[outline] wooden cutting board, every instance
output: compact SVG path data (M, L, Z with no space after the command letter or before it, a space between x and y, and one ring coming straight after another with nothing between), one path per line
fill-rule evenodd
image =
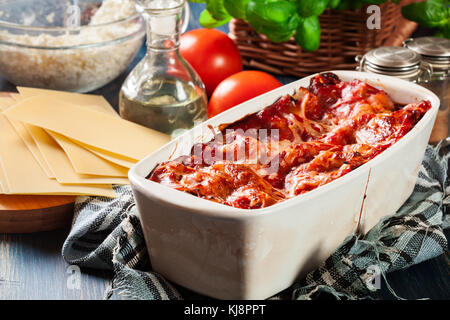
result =
M54 230L70 225L73 215L73 209L75 196L61 196L27 195L0 195L0 233L27 233Z
M70 225L73 215L73 207L76 196L24 195L4 195L0 194L0 233L27 233L54 230ZM0 96L9 96L9 93L4 92L0 92Z

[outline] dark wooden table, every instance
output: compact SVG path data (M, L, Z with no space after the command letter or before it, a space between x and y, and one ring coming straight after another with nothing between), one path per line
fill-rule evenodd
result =
M108 272L93 270L83 270L79 276L79 287L77 283L77 269L67 264L61 257L61 248L70 228L60 230L31 234L20 234L14 235L0 234L0 299L102 299L105 291L110 282L112 274ZM410 299L426 298L435 299L450 299L450 273L449 252L439 257L419 264L404 270L388 274L387 279L390 285L400 297ZM118 92L127 74L145 54L145 48L143 48L126 72L111 83L93 93L105 96L115 108L117 108ZM203 5L191 4L192 14L189 26L193 29L199 27L197 19ZM377 296L382 299L394 299L383 279ZM0 78L0 91L15 91L15 87L4 79ZM282 83L288 83L297 79L290 77L278 77ZM447 239L450 239L450 230L446 230ZM223 31L228 32L227 27L221 27ZM112 298L121 299L115 294ZM420 30L423 35L426 31Z

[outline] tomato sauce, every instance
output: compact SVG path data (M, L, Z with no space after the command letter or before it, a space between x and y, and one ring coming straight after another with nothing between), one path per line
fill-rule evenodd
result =
M343 82L334 73L323 73L312 78L308 88L300 88L295 94L282 97L271 105L256 113L248 115L242 119L226 126L210 142L194 145L190 154L160 164L147 176L150 180L202 198L238 208L253 209L266 207L313 190L344 175L367 162L391 146L409 132L431 107L429 100L402 106L393 103L385 92L358 80Z

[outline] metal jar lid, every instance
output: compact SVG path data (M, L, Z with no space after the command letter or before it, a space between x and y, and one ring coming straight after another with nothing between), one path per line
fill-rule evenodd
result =
M418 38L405 40L404 44L405 46L424 56L439 58L450 58L450 41L449 39L434 37L420 37Z
M421 56L412 50L402 47L378 47L380 48L372 49L363 56L357 56L355 61L359 62L359 66L357 70L392 76L400 78L409 81L417 81L421 73Z
M447 72L450 68L450 41L449 39L433 37L419 37L421 38L409 39L403 42L404 46L418 53L422 56L423 60L428 62L432 65L436 72Z
M418 69L421 61L421 56L417 53L407 48L401 47L391 47L381 47L371 50L365 54L364 58L367 65L372 68L378 69L381 71L408 71L414 69Z

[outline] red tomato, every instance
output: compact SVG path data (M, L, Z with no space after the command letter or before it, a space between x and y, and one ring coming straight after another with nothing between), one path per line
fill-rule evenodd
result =
M204 29L196 29L185 33L181 36L180 43L180 53L191 65L198 74L205 85L206 91L209 97L220 82L229 76L242 70L242 61L236 45L225 33L214 29Z
M261 71L243 71L230 76L219 84L211 96L208 107L208 115L210 118L230 108L250 99L279 87L283 85L275 78L271 75Z

